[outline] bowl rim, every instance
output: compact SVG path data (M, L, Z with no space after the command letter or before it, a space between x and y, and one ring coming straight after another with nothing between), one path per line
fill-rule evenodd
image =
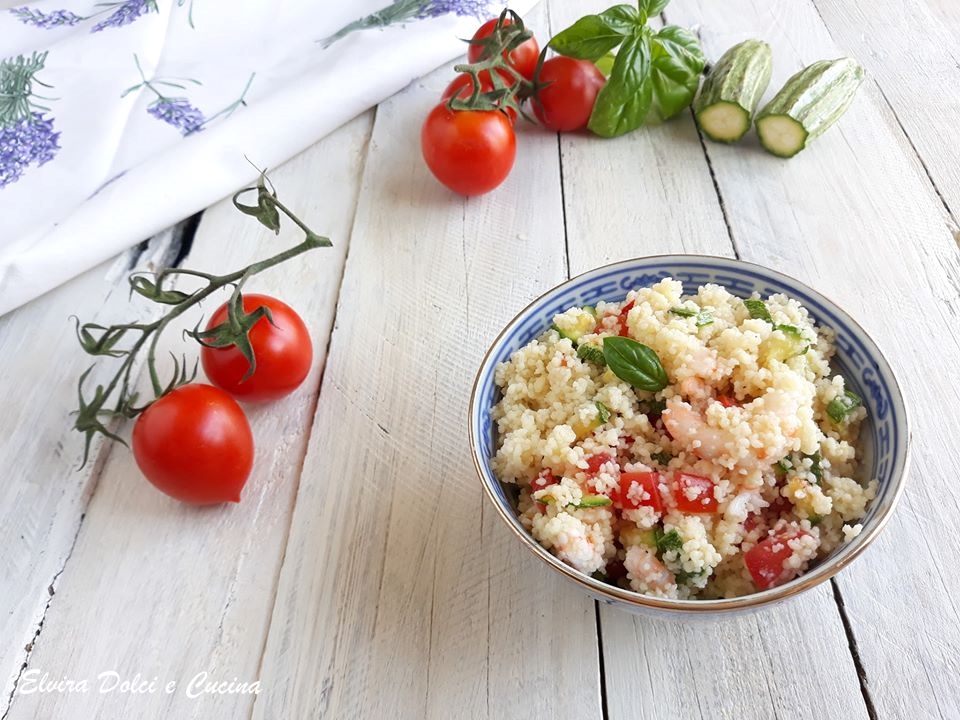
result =
M911 464L912 446L911 413L899 382L883 351L870 334L838 304L817 290L791 276L760 264L731 257L692 253L668 253L640 256L597 266L568 278L537 295L510 320L492 342L481 360L473 382L468 407L468 434L474 467L485 494L507 526L525 547L555 570L593 595L609 603L625 603L635 609L664 610L687 615L710 613L727 613L770 606L794 597L834 576L860 556L886 526L903 493ZM516 515L503 506L485 473L478 443L474 442L476 428L474 417L479 398L480 380L506 335L542 300L585 277L634 266L641 261L682 262L693 259L743 266L769 276L786 286L795 285L821 302L858 332L877 353L872 360L883 365L892 383L890 387L891 404L898 404L903 410L903 453L895 461L891 476L895 484L890 499L844 553L781 586L733 598L709 599L668 599L645 595L597 580L563 562L547 551L520 525Z

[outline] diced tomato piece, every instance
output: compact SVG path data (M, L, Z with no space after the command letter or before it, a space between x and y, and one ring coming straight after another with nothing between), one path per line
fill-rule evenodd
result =
M595 475L600 472L602 465L608 462L614 461L614 458L608 454L596 454L588 457L587 462L588 466L587 471L590 475Z
M618 325L619 327L618 334L625 337L629 334L627 322L627 316L629 312L634 306L634 301L631 301L624 305L619 314L618 319Z
M531 495L534 493L558 482L551 470L548 468L541 471L536 478L531 481L530 488ZM546 512L546 504L538 501L534 501L540 514Z
M538 476L531 481L531 493L544 489L549 486L557 483L557 480L550 469L545 469L540 472Z
M652 507L657 514L662 514L663 506L659 486L663 479L661 473L654 471L644 471L642 472L626 472L620 474L619 500L623 509L637 509L643 506ZM640 487L640 492L645 496L641 499L637 498L638 493L637 489L631 490L635 484Z
M744 562L757 588L763 590L783 584L794 578L798 572L792 568L785 568L784 564L794 552L787 543L793 539L809 534L803 531L790 531L768 537L744 553Z
M676 471L671 487L672 492L678 509L682 512L696 514L715 513L719 507L714 494L714 483L710 478Z
M729 395L723 394L719 394L716 399L722 405L727 408L737 406L738 404L735 398Z

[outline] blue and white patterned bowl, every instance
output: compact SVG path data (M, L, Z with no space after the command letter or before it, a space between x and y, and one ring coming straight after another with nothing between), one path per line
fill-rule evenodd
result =
M474 462L484 489L504 521L523 544L543 561L601 601L635 612L700 614L753 609L783 601L830 578L857 557L883 529L901 495L909 464L910 434L907 409L894 374L875 343L852 318L825 297L792 278L758 265L722 257L690 255L661 255L634 259L601 267L574 278L550 290L521 311L498 336L484 358L476 377L469 408L469 432ZM704 283L720 284L736 296L747 297L756 290L762 297L781 292L802 302L818 324L835 330L837 351L831 369L843 375L849 387L862 397L869 416L861 431L861 481L878 478L879 491L862 522L863 530L853 541L844 544L801 577L779 587L733 599L709 600L666 600L647 596L597 581L557 559L535 541L519 521L509 491L496 479L491 462L496 446L496 430L490 411L500 397L493 378L496 366L549 327L555 314L577 305L622 301L629 290L647 286L669 276L683 283L684 294L692 294Z

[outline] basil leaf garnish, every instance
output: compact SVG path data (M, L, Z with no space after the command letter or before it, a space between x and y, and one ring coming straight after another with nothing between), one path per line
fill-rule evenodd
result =
M651 392L657 392L668 385L667 375L655 351L647 346L629 338L616 336L603 338L603 354L608 366L620 378L634 387Z
M760 319L773 324L772 318L763 300L757 299L747 299L743 301L752 319Z
M649 81L651 65L650 29L643 27L636 29L624 40L616 57L610 77L597 96L587 129L603 137L615 137L636 129L643 124L652 102L653 88Z
M818 486L822 484L823 474L821 463L821 455L818 449L818 451L811 455L804 455L804 458L812 460L810 471L813 475Z
M602 402L598 401L595 404L598 414L598 418L602 424L607 422L610 418L611 412Z
M847 389L842 396L840 395L831 400L827 407L827 413L834 422L841 423L855 410L862 405L862 401L860 397Z
M709 310L703 310L696 314L695 326L699 328L714 323L714 318L712 312Z

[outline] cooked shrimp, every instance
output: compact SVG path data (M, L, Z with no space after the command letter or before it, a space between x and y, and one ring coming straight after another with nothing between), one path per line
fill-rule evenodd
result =
M662 415L663 422L673 439L689 449L701 458L716 461L723 456L736 454L737 440L729 431L708 425L703 416L677 397L668 399Z
M644 545L633 545L627 549L624 565L631 587L638 592L652 594L666 594L670 592L672 585L674 590L676 583L674 576L656 556L652 549Z

